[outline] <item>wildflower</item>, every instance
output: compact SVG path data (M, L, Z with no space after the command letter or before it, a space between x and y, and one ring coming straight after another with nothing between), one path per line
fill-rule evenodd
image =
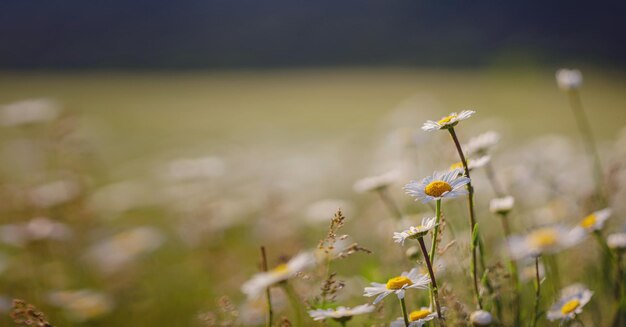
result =
M46 217L37 217L26 223L20 224L11 224L0 226L0 241L11 245L20 247L25 245L30 242L44 240L66 241L72 237L73 233L69 226L65 224L56 222Z
M341 306L335 309L318 309L309 311L309 315L316 321L320 320L324 320L329 318L334 319L338 321L345 321L350 320L353 316L358 315L370 313L375 310L375 306L368 304L363 304L353 308L345 307Z
M545 253L552 254L575 245L582 241L586 234L578 228L568 229L558 226L552 226L542 227L532 231L528 234L524 236L513 236L508 239L511 256L515 259L520 259L539 256Z
M423 218L421 225L417 226L412 226L408 229L401 232L394 232L393 238L395 243L401 243L403 246L406 239L416 239L425 236L430 230L436 226L436 216L431 218Z
M68 291L56 291L49 294L49 301L54 305L63 308L71 319L77 321L84 321L96 318L109 313L113 308L113 300L106 294L87 289L80 289L82 290Z
M467 190L462 187L470 182L470 178L459 176L462 172L462 170L458 169L446 172L434 172L432 176L429 176L421 180L420 182L412 181L403 188L407 194L421 200L423 203L444 198L453 198L462 195L467 194Z
M500 215L506 214L511 211L514 205L515 201L513 197L511 196L504 196L506 197L499 198L495 198L490 201L490 205L489 208L492 213L497 214L502 214Z
M0 107L0 125L5 126L17 126L44 122L56 119L60 113L60 109L56 103L47 99L36 99L30 100L21 101L5 105Z
M583 228L588 231L597 231L602 229L605 222L611 215L611 208L606 208L601 210L594 212L586 217L581 221L579 225Z
M474 159L473 158L467 159L467 161L468 169L471 170L482 167L489 163L491 159L491 157L487 155L485 155ZM455 163L450 166L450 170L461 169L465 168L464 167L462 163L463 162L459 162Z
M580 88L583 82L582 74L579 70L575 69L559 69L556 73L556 78L559 88L566 91Z
M395 182L399 179L400 175L399 171L393 170L383 174L375 176L367 177L359 180L355 183L353 187L356 192L361 193L378 190L387 187Z
M298 273L314 265L316 261L314 254L310 252L305 252L297 255L288 262L279 265L269 271L255 274L253 277L242 285L241 289L248 297L253 298L257 297L263 293L267 287L286 280L294 276Z
M419 258L421 251L419 247L417 246L412 246L408 248L405 253L406 257L410 260L416 260Z
M444 117L437 121L432 121L430 120L423 124L422 130L427 131L432 131L451 128L457 125L461 121L469 118L476 112L472 110L464 110L459 113L454 112Z
M594 293L581 284L574 284L567 287L561 291L560 299L550 308L547 314L547 318L551 321L559 319L567 321L575 318L576 315L582 313L582 309L590 300L593 294Z
M47 208L66 203L78 197L80 193L81 189L80 185L75 181L71 180L63 180L63 179L39 185L28 192L30 202L34 205L41 208Z
M373 303L376 304L390 294L395 293L399 299L403 299L404 297L405 290L410 289L426 289L431 279L425 275L419 275L417 267L408 272L404 272L399 276L391 278L385 284L372 282L370 286L364 288L364 296L368 297L377 296Z
M463 145L462 147L466 152L468 156L475 155L473 154L483 155L487 153L489 149L497 144L500 139L500 135L496 132L490 131L479 135L470 139L467 144Z
M625 250L626 248L626 233L622 232L623 233L616 233L608 235L607 240L607 244L611 249L618 250Z
M436 317L437 317L437 313L431 311L428 307L423 307L419 310L416 310L409 313L408 317L409 323L409 327L420 327L422 326ZM405 325L403 318L400 318L390 323L390 327L404 327Z
M489 312L482 310L478 310L473 312L470 314L470 323L474 326L488 326L493 323L493 317Z

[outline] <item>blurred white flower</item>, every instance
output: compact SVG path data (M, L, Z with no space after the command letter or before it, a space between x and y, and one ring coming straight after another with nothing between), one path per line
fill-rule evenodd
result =
M416 239L422 237L427 234L430 230L436 226L436 217L428 218L426 217L422 219L421 225L417 226L412 226L408 229L401 232L394 232L393 238L395 243L400 243L404 246L404 242L408 239Z
M467 194L467 190L463 187L471 181L468 177L459 176L463 172L459 169L445 172L434 172L432 176L428 176L420 181L421 182L413 181L403 187L407 194L421 200L424 203L444 198L453 198L462 195Z
M374 191L383 188L388 187L399 180L401 173L397 170L393 170L383 174L375 176L367 177L359 180L355 183L353 188L357 192L362 193L370 191Z
M576 315L582 313L582 309L590 300L593 294L591 291L581 284L574 284L565 288L561 291L560 298L549 310L547 313L548 320L553 321L559 319L566 321L574 319Z
M556 73L556 77L557 83L559 88L563 90L568 90L577 89L581 87L583 82L583 78L582 74L579 70L575 69L559 69Z
M118 213L127 211L144 205L148 205L152 203L150 195L150 190L145 186L136 182L125 181L104 186L96 190L91 196L89 200L89 207L101 212L112 213Z
M519 273L519 277L522 282L532 281L536 280L537 270L535 266L535 259L525 262L522 268ZM543 280L546 276L546 272L545 267L542 262L539 262L538 265L539 276L539 280Z
M389 279L386 284L372 282L369 287L365 287L364 292L364 296L369 297L377 296L373 303L374 304L378 303L388 295L395 293L399 299L403 299L407 289L427 289L431 279L426 275L419 275L419 268L413 268L408 272L404 272L399 276Z
M437 313L431 311L431 308L423 307L419 310L411 311L408 315L409 327L420 327L426 324L427 322L432 320L437 317ZM404 319L402 317L391 322L390 327L405 327Z
M56 103L47 99L35 99L33 100L26 100L0 106L0 125L5 126L15 126L27 124L38 123L53 120L59 116L60 109Z
M352 318L353 316L358 315L370 313L375 310L375 306L368 304L364 304L352 308L340 306L335 309L320 309L312 310L308 311L309 315L316 321L328 319L334 319L340 321L346 321Z
M95 264L103 273L111 273L116 271L135 260L140 255L156 250L165 241L165 236L157 229L153 227L141 226L117 234L109 238L99 242L89 248L86 254L86 259Z
M511 211L514 205L515 201L514 197L510 196L504 196L506 197L492 199L490 202L489 208L492 213L497 214L505 214Z
M491 159L491 157L487 155L485 155L475 158L468 158L466 161L469 170L471 170L482 167L489 163ZM462 162L458 162L453 164L452 164L449 169L450 170L460 169L464 169Z
M87 289L81 289L83 290L65 291L59 291L51 292L48 297L51 304L62 308L72 320L79 322L85 321L102 316L110 312L113 308L113 300L106 294Z
M205 157L190 159L180 159L172 161L168 164L166 173L171 179L180 181L189 180L194 180L204 178L214 178L223 175L225 170L225 163L220 157L209 156Z
M478 310L473 312L470 314L470 323L474 326L488 326L493 323L493 316L489 312L482 310Z
M354 207L352 203L348 201L339 199L325 199L314 202L307 207L305 211L305 215L307 222L312 224L325 223L327 224L331 220L338 209L341 209L345 216L351 216Z
M456 112L452 113L447 116L443 117L437 121L433 121L429 120L422 125L422 130L427 131L433 131L443 129L447 129L453 127L463 120L470 118L476 111L470 110L464 110L457 114Z
M626 248L626 233L622 232L620 233L615 233L608 235L607 240L607 244L611 249L618 250L625 250Z
M559 252L564 249L571 247L581 242L586 236L584 232L580 228L568 229L558 225L538 228L523 236L511 236L508 240L511 256L517 260L525 258L537 257L543 254L553 254Z
M72 180L58 180L37 186L28 193L29 199L32 204L38 207L46 208L66 203L74 199L79 195L81 190L79 184Z
M468 156L479 155L483 155L487 153L489 149L496 145L500 141L500 136L497 132L493 131L489 131L472 138L466 144L462 146Z
M0 226L0 240L5 243L15 246L23 246L32 241L45 240L51 240L64 241L70 239L72 236L72 230L65 224L53 221L48 218L42 217L37 217L25 223L19 224L11 224Z
M269 271L255 274L252 278L244 283L241 288L242 292L250 298L255 298L261 295L265 290L267 288L277 283L288 279L294 276L298 273L316 264L315 255L311 252L305 252L299 254L294 257L287 263L281 264Z
M612 212L610 208L606 208L601 210L596 211L586 217L581 221L579 225L587 231L591 232L592 231L597 231L602 229L606 221L611 215Z

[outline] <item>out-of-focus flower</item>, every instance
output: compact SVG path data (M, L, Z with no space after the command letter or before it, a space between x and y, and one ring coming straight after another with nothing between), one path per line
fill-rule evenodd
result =
M457 114L456 112L452 113L447 116L443 117L437 121L433 121L429 120L422 125L422 130L427 131L432 131L451 128L457 125L461 121L469 118L476 112L472 110L464 110Z
M90 198L89 201L89 206L92 208L102 212L107 212L118 213L127 211L151 203L150 192L147 187L138 183L129 181L127 182L121 182L105 186L96 190Z
M444 198L453 198L462 195L467 194L467 190L463 187L471 181L468 177L459 176L463 171L459 169L445 172L434 172L432 176L427 177L418 182L416 181L412 181L403 188L407 194L421 200L424 203Z
M83 290L65 291L57 291L49 294L49 299L50 303L63 309L72 320L80 322L85 321L99 317L111 312L114 306L111 298L106 294L87 289L81 289Z
M437 313L431 311L428 307L423 307L419 310L411 311L408 315L409 327L420 327L426 324L427 322L432 320L437 317ZM404 319L402 317L391 322L390 327L405 327Z
M424 217L422 220L421 225L417 226L412 226L408 229L401 232L394 232L393 238L395 243L400 243L404 246L404 242L408 239L417 239L426 235L430 230L436 226L436 217L428 218Z
M586 217L581 221L579 225L583 228L588 231L597 231L602 229L606 221L610 216L612 212L610 208L606 208L601 210L594 212Z
M568 90L577 89L581 87L583 82L583 78L582 74L579 70L575 69L559 69L556 73L556 78L558 87L563 90Z
M80 193L80 186L76 181L70 180L58 180L37 186L28 193L29 199L32 204L38 207L46 208L66 203L77 197Z
M474 326L488 326L493 323L493 316L489 312L482 310L478 310L473 312L470 314L470 323Z
M469 170L471 170L482 167L489 163L491 159L491 157L487 155L485 155L480 157L474 158L470 158L466 160L467 165ZM450 170L460 169L464 169L462 162L458 162L453 164L452 164L449 169Z
M545 254L553 254L580 243L585 238L585 232L578 228L570 229L557 225L538 228L523 236L512 236L508 239L511 256L515 259L519 259L535 257Z
M417 260L419 257L421 253L421 251L419 247L417 246L411 246L410 248L409 246L405 252L406 257L410 260Z
M355 183L353 188L357 192L361 193L378 190L389 186L398 181L400 177L400 172L397 170L393 170L380 175L367 177L359 180Z
M519 275L520 281L524 282L536 280L537 270L535 266L535 261L533 258L532 262L526 262L522 269L520 270ZM545 267L542 262L539 262L538 265L539 276L539 280L543 280L546 275L546 271Z
M353 316L358 315L370 313L375 310L375 306L368 304L364 304L352 308L341 306L335 309L321 309L311 310L307 313L316 321L328 319L333 319L339 321L345 321L350 320Z
M623 233L615 233L608 235L607 240L607 244L611 249L618 250L626 250L626 233L622 232Z
M166 173L171 179L183 181L186 180L195 180L201 178L213 178L218 177L224 174L225 168L224 162L220 157L209 156L205 157L190 159L180 159L173 161L168 164Z
M364 296L368 297L377 296L373 303L376 304L390 294L395 293L399 299L403 299L407 289L427 289L431 279L426 275L419 275L419 268L413 268L408 272L404 272L399 276L389 279L386 284L380 283L372 282L369 287L365 287L364 292Z
M574 319L576 315L582 313L582 309L590 300L593 294L594 293L581 284L574 284L565 288L561 291L560 298L549 310L547 313L547 318L551 321L560 319L565 321Z
M354 207L349 201L338 199L323 199L315 202L308 206L305 211L307 221L312 224L321 223L328 223L333 216L335 212L339 209L349 217Z
M242 292L246 294L250 298L255 298L262 294L265 290L267 288L275 284L288 279L294 276L298 273L316 264L315 255L311 252L305 252L297 255L288 262L277 266L271 270L255 274L252 278L244 283L241 288Z
M35 99L33 100L26 100L0 106L0 125L5 126L15 126L38 123L49 121L57 118L60 112L60 109L56 103L47 99Z
M504 196L506 197L492 199L490 202L489 208L492 213L497 214L506 214L511 211L514 205L515 201L514 197L510 196Z
M496 132L492 131L488 131L475 137L470 138L467 144L462 147L464 149L468 156L479 155L483 155L487 153L490 149L498 143L500 139L500 135Z
M56 222L44 217L37 217L26 223L20 224L12 224L0 226L0 240L5 243L15 246L23 246L32 241L45 240L53 240L62 241L70 239L72 236L72 230L65 224Z
M118 270L141 255L155 250L164 242L165 238L162 232L153 227L141 226L117 234L90 247L86 254L87 260L92 262L97 265L100 270L105 273L111 273Z

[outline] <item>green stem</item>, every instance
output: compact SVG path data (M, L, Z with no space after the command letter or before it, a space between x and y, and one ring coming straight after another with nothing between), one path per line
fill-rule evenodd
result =
M272 327L273 313L271 298L270 287L268 286L265 291L267 306L266 327ZM268 272L267 258L265 248L264 246L261 246L262 268L264 272Z
M438 289L435 276L430 259L429 259L427 250L422 236L418 239L424 258L425 262L427 266L431 281L431 287L433 295L436 310L439 321L443 324L443 317L442 315L438 297Z
M473 196L474 192L471 180L469 168L458 138L453 127L449 127L448 130L455 144L459 156L464 168L465 173L465 177L469 178L471 182L467 183L468 197L469 221L470 225L470 235L473 237L476 224ZM477 258L476 247L472 245L471 250L472 263L471 266L471 274L473 279L474 291L478 308L482 310L482 301L478 285Z
M546 261L550 275L549 277L551 277L554 291L555 294L558 294L561 288L561 283L560 274L558 266L558 263L555 255L549 255L544 257L545 262Z
M293 310L295 314L295 325L299 327L304 326L303 323L302 312L299 299L292 286L285 281L282 285L288 298Z
M437 242L439 230L439 226L441 217L441 199L437 199L435 208L436 222L431 242L430 263L434 265L437 248ZM431 307L434 302L434 294L432 288L429 292L430 297ZM423 253L425 259L429 254L427 253Z
M409 323L406 306L404 298L400 299L400 300L402 311L403 317L405 325L405 327L409 327Z
M534 312L534 316L532 322L532 327L535 327L539 317L539 307L541 287L541 283L539 271L539 257L536 257L535 260L535 293Z
M390 212L396 219L401 220L403 216L402 213L399 208L393 200L389 194L388 191L387 187L381 187L383 188L378 188L376 191L387 208Z
M606 198L604 194L604 179L601 161L596 145L595 139L588 119L585 113L579 93L576 89L574 89L567 92L569 97L570 106L576 120L579 130L582 135L587 153L593 159L593 174L596 181L597 191L597 195L602 206L606 206L607 204Z
M515 326L520 326L520 295L521 291L520 286L518 271L516 262L512 259L510 253L510 249L507 244L508 260L508 266L511 277L511 281L513 285L514 291L513 305L514 309L514 320ZM500 221L501 221L505 239L509 239L511 232L508 220L508 213L504 213L500 215Z

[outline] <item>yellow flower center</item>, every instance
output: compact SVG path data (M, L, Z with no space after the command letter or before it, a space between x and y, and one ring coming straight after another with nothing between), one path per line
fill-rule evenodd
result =
M386 288L392 290L396 290L400 289L405 286L409 286L413 284L411 280L408 278L404 276L397 276L399 277L390 278L386 284Z
M456 163L455 163L451 165L449 170L462 169L465 167L463 166L462 162L458 162ZM469 165L469 160L467 161L468 163Z
M530 240L532 243L534 245L542 248L552 246L556 244L558 239L556 231L549 229L541 229L534 232L530 235Z
M574 299L565 303L561 308L561 310L562 314L566 315L572 312L577 308L579 307L580 303L580 301L576 299Z
M429 309L420 309L422 310L412 311L409 316L409 320L412 322L421 319L425 318L427 316L432 313Z
M279 265L272 269L271 272L273 274L282 275L280 274L286 273L289 269L287 264L279 264Z
M581 226L587 229L593 227L591 226L595 225L597 219L595 215L594 214L590 214L592 215L589 215L582 220L580 224Z
M440 197L445 193L451 191L452 189L451 185L443 181L433 181L426 186L424 192L428 195L434 197Z
M458 115L449 115L439 120L438 123L439 125L443 125L447 124L452 120L458 117L456 116Z

